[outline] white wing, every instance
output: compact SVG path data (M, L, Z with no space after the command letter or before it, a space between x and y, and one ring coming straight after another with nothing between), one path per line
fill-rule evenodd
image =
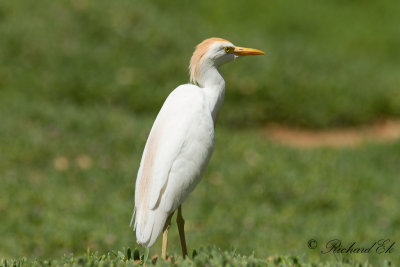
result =
M136 215L135 226L138 243L150 247L156 240L163 228L167 218L183 201L199 181L211 154L214 143L213 123L208 104L204 99L203 91L199 87L192 85L183 85L174 90L168 97L160 111L154 123L145 146L136 182L135 193L135 207Z

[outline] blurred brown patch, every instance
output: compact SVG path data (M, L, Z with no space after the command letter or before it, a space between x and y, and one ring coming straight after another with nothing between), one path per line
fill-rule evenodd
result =
M355 147L361 144L369 142L388 142L400 139L400 121L390 120L382 120L373 124L365 126L338 129L316 130L293 128L276 124L271 124L264 128L262 134L267 137L267 138L285 145L301 148L334 147Z
M109 245L113 245L114 244L116 240L116 236L113 234L109 234L105 235L104 239L105 243Z
M71 3L74 8L80 10L82 10L86 8L88 3L87 4L87 0L71 0Z
M64 156L57 156L53 161L54 168L60 171L64 171L68 169L69 167L69 160Z
M76 162L80 169L86 170L91 168L92 164L92 160L88 155L82 154L76 158Z

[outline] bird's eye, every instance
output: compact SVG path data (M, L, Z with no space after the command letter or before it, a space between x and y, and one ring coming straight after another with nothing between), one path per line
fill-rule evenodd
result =
M231 47L225 47L225 49L224 49L226 53L229 53L227 54L231 53L232 49Z

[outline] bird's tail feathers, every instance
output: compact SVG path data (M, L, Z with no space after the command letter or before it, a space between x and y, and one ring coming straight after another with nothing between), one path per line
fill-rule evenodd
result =
M136 209L136 207L134 207L133 212L132 218L131 219L129 227L130 226L131 228L135 217ZM136 227L134 225L134 231Z
M136 237L137 243L146 247L152 246L156 241L158 237L163 230L168 214L160 208L153 209L145 209L139 208L136 212L134 228L136 231Z

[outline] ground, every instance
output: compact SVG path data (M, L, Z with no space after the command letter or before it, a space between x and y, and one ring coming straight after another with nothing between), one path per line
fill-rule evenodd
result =
M199 259L215 256L218 260L233 252L263 261L273 258L296 259L306 265L321 262L334 266L338 263L336 255L319 253L329 240L339 237L346 246L354 242L364 247L384 238L399 242L400 212L400 168L398 126L400 114L400 37L398 23L400 2L395 0L306 1L212 1L161 0L156 2L132 0L108 1L29 0L22 1L0 1L0 250L1 266L11 259L20 259L77 263L103 260L109 264L122 259L117 251L128 257L124 248L136 248L135 235L129 227L133 206L135 177L149 130L164 100L173 89L189 80L187 66L195 45L209 37L221 37L241 46L256 48L266 52L264 56L244 58L220 68L226 80L226 93L216 130L216 147L205 176L183 205L189 250L199 252ZM397 246L394 253L382 254L378 253L342 255L340 260L363 263L367 261L375 266L400 262ZM174 223L170 235L170 255L180 255L179 240ZM161 250L159 241L149 251L150 258ZM308 248L310 238L317 241L317 249Z
M365 125L354 127L318 130L295 128L277 124L271 124L264 128L263 130L266 137L272 140L286 145L305 149L307 148L330 147L343 148L360 146L366 143L387 143L394 142L400 138L400 121L385 119L369 125Z

